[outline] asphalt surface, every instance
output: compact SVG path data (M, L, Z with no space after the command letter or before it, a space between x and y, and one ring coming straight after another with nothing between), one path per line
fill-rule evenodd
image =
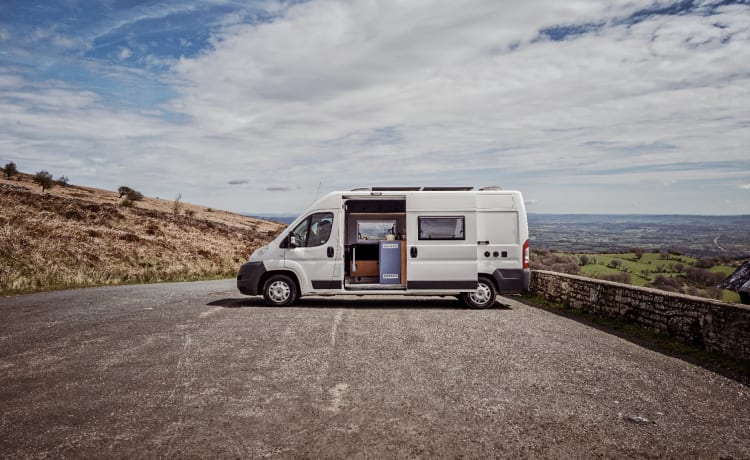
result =
M242 297L228 281L71 290L0 299L0 458L174 458L195 457L242 458L420 458L446 457L615 458L750 458L750 388L706 370L644 348L580 323L501 297L497 308L483 311L466 310L453 298L310 298L288 308L267 308L259 298Z

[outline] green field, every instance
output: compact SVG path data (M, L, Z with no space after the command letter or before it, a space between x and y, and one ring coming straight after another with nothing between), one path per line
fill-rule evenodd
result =
M634 253L604 253L600 254L580 253L563 253L555 252L554 254L563 257L567 256L574 260L580 268L579 275L595 278L601 278L607 275L616 275L627 273L630 277L630 284L637 286L660 287L651 285L658 275L669 278L677 278L674 283L679 285L682 290L695 295L711 297L708 291L714 284L701 284L690 279L687 272L694 268L699 259L690 256L661 253L643 253L640 258ZM735 271L736 267L720 264L707 269L710 273L720 273L724 277L728 276ZM736 292L725 290L720 291L721 300L732 302L740 302L739 296ZM589 263L583 263L587 258Z

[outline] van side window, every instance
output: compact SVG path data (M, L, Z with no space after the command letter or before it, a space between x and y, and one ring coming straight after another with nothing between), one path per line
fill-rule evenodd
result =
M296 239L297 247L306 247L307 243L310 222L310 218L308 217L295 227L291 234Z
M296 226L289 235L296 237L297 247L313 247L320 246L328 242L331 232L333 221L333 213L315 213L305 219ZM286 247L286 239L281 247Z
M419 240L465 240L465 216L450 217L418 217L418 236Z

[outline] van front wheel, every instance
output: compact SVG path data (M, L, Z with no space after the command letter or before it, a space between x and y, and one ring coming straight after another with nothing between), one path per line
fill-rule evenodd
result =
M289 277L285 275L273 275L264 283L263 296L266 303L271 306L283 306L292 304L296 300L297 290L295 282Z
M494 305L496 297L495 289L493 283L489 280L485 278L479 278L478 282L477 291L471 292L463 293L463 299L465 303L469 308L478 309L482 309L489 308Z

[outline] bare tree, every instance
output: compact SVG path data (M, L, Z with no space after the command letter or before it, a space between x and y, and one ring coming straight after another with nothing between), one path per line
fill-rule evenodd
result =
M176 198L173 203L173 213L175 217L179 216L183 207L183 203L180 202L182 196L179 192Z

